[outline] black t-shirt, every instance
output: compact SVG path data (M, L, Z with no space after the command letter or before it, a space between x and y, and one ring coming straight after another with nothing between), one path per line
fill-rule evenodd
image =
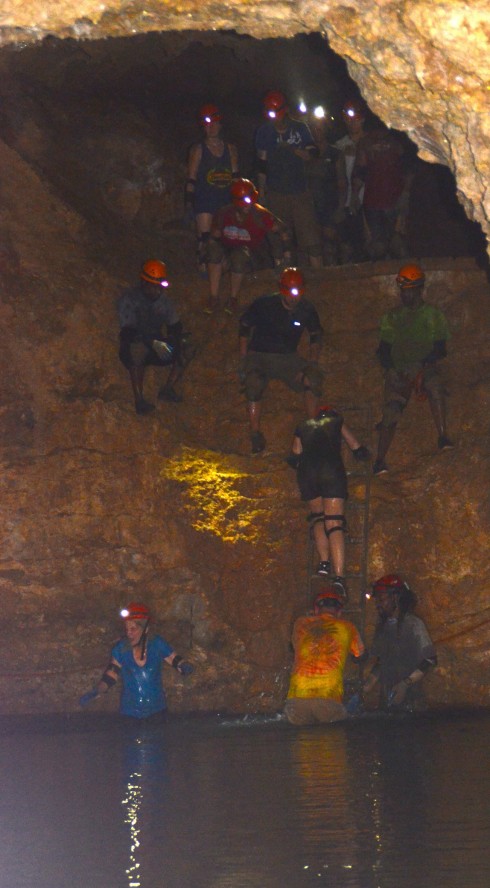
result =
M290 312L285 308L279 293L259 297L253 302L240 317L240 335L247 335L251 330L251 338L249 344L249 351L275 354L290 354L296 351L304 329L308 330L310 337L314 334L320 335L323 331L317 311L309 301L302 297Z
M333 468L343 466L341 451L343 416L332 408L326 415L320 418L304 420L296 429L295 435L300 438L302 446L302 461L311 464L327 464Z

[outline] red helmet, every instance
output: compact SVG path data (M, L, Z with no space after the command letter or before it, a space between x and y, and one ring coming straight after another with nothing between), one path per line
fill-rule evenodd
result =
M264 96L264 110L265 116L273 120L281 120L287 114L287 103L285 95L281 92L276 90L271 90Z
M148 260L143 265L140 272L140 279L146 282L159 285L163 287L168 287L167 270L165 263L159 260Z
M244 178L240 178L232 182L230 190L233 203L237 206L257 204L259 194L252 181Z
M396 282L401 289L413 288L423 286L425 279L425 275L421 267L415 264L407 264L400 269L396 278Z
M300 298L304 293L305 286L304 277L301 271L298 268L290 267L283 270L279 279L280 291L283 296L291 296Z
M342 608L344 603L341 597L334 588L333 586L325 586L323 590L314 598L314 611L315 615L319 614L326 608Z
M337 414L335 408L330 405L321 405L317 410L315 414L315 419L321 419L328 415L333 414L331 413Z
M200 108L199 113L199 121L203 126L209 125L216 122L220 122L222 118L221 114L217 106L213 104L205 104Z
M374 597L381 592L389 592L393 594L399 593L406 591L410 588L400 575L396 574L385 575L373 583L372 590L372 596Z
M120 611L120 615L124 621L133 620L150 620L150 611L143 603L132 602L127 605L128 606Z
M343 117L350 120L359 119L364 119L365 115L365 107L363 101L356 99L346 101L342 110Z

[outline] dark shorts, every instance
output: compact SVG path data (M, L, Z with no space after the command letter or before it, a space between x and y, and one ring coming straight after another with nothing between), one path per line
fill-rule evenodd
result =
M397 422L408 403L412 393L414 381L421 366L416 364L412 371L402 372L391 368L385 372L383 414L382 423L383 427L389 427ZM425 368L423 378L423 384L429 398L436 403L443 402L446 392L445 382L438 365Z
M297 479L302 501L309 501L321 497L325 499L338 498L346 500L348 496L347 479L344 467L340 465L331 466L326 464L313 465L303 461L298 468Z
M311 389L318 398L322 390L323 375L317 365L310 363L296 353L286 354L273 354L254 352L249 352L246 357L245 368L245 389L247 400L255 402L261 399L270 379L276 379L285 383L291 390L300 393L305 391L304 377L307 376Z
M226 258L229 263L230 270L235 273L245 273L252 270L252 262L250 249L246 246L233 246L225 245L218 241L211 239L208 246L208 262L212 264L219 264Z
M119 357L124 366L128 369L137 366L169 366L174 363L175 358L164 359L160 358L154 350L149 346L126 334L120 336Z

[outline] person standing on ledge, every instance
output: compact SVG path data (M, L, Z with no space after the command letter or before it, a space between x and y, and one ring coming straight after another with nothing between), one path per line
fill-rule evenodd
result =
M342 598L332 586L327 586L315 597L313 613L297 619L293 627L292 642L294 650L294 661L284 713L290 723L296 725L307 725L339 721L347 717L348 713L343 703L343 677L345 664L349 653L357 663L363 662L367 655L359 632L352 623L342 619Z
M426 275L418 264L407 264L401 268L396 278L402 305L386 313L382 318L380 328L380 342L376 353L385 372L384 403L382 419L377 427L379 434L378 447L373 472L376 476L388 471L385 459L395 433L397 424L413 392L418 400L428 399L438 435L438 448L442 451L453 447L446 430L446 392L439 368L439 363L447 354L446 345L449 335L447 320L441 310L422 301Z
M182 333L182 325L175 304L168 296L166 290L169 286L166 265L159 260L148 260L143 265L140 274L140 285L124 290L117 303L120 328L119 358L129 372L134 398L136 414L143 415L153 412L155 405L144 399L143 386L146 367L150 365L171 367L166 384L161 387L158 394L160 400L178 403L182 401L182 396L175 391L174 384L181 373L180 356ZM165 324L167 336L163 338L162 329Z
M422 681L429 670L437 665L437 655L427 629L422 620L415 615L416 596L399 574L384 575L373 584L372 593L379 618L370 652L376 659L370 674L364 684L364 693L369 693L379 681L381 705L390 708L410 711L423 708Z
M348 496L347 477L341 453L342 440L344 440L357 461L367 461L370 456L368 449L360 443L344 422L343 416L330 405L319 406L314 419L307 419L300 423L295 432L291 456L287 458L287 463L297 470L297 480L302 500L308 502L310 511L308 519L320 560L318 574L329 576L333 573L333 587L342 597L348 596L345 578L345 534L346 530L345 503Z
M242 314L239 324L240 359L239 374L240 381L244 383L248 406L251 436L252 454L259 453L265 449L266 441L260 429L261 399L270 379L279 379L295 392L303 392L307 415L313 418L321 394L323 375L318 365L323 331L316 308L304 298L305 283L302 272L296 268L286 268L281 274L279 280L279 292L257 298ZM310 352L308 361L296 353L304 329L308 330L310 338Z
M110 661L97 685L79 699L79 703L83 708L100 695L107 693L121 676L122 683L120 713L131 718L144 719L163 715L167 708L166 698L161 679L161 668L163 660L184 676L189 676L193 671L193 666L176 653L168 642L159 636L149 634L151 615L149 609L142 603L133 602L120 612L124 621L126 638L122 638L112 649Z
M275 266L279 268L291 263L291 250L288 230L284 223L266 209L257 203L258 193L252 181L244 178L238 178L231 185L231 193L232 203L224 207L214 215L211 228L208 256L208 274L210 289L209 313L219 306L219 291L224 262L230 263L231 293L227 304L229 312L238 305L239 292L245 273L253 270L256 258L261 256L264 246L269 242Z

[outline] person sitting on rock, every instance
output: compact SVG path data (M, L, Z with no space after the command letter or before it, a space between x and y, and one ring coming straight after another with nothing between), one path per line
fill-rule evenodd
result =
M135 719L161 718L167 708L166 697L161 678L161 669L163 661L174 667L181 676L189 676L193 671L194 667L175 652L171 645L160 636L150 634L151 614L147 606L137 602L131 602L120 614L124 622L126 637L117 642L111 652L111 658L100 680L95 687L80 698L79 703L83 708L97 697L108 692L117 682L120 676L122 683L120 706L120 713L124 716Z
M244 385L247 399L251 435L252 453L259 453L265 449L266 441L260 429L261 400L270 379L279 379L295 392L303 392L307 415L314 417L322 389L323 375L318 365L323 330L316 308L304 297L305 283L303 275L299 268L289 267L282 272L279 279L279 292L257 298L242 314L239 324L240 357L239 378ZM297 349L304 329L308 330L310 338L310 352L308 361L298 354Z
M446 344L449 337L449 330L446 318L441 310L423 301L425 275L421 267L415 264L407 264L401 268L396 278L402 305L386 313L382 318L380 328L380 341L377 353L385 375L383 416L377 427L379 433L378 450L372 473L378 475L388 471L385 458L394 436L397 424L413 392L419 400L428 399L438 435L438 449L443 450L452 448L453 444L447 435L446 420L445 388L439 369L439 363L446 355Z
M124 290L118 300L117 306L120 328L119 358L129 373L134 397L136 413L140 415L149 414L156 406L145 399L143 393L143 385L146 367L150 365L171 367L166 384L161 387L158 396L160 400L177 403L182 401L182 396L175 391L174 384L180 374L180 353L182 333L182 325L175 304L168 296L166 290L169 285L165 263L158 260L147 260L141 268L139 285ZM166 325L166 338L162 333L162 327Z
M308 519L320 560L318 573L327 576L333 573L333 588L346 598L347 590L345 579L345 533L346 529L345 504L348 496L346 471L343 463L341 451L342 439L346 442L356 460L367 461L370 455L368 449L362 446L344 422L343 416L330 405L320 406L314 418L303 420L296 429L292 447L292 454L287 461L292 467L297 469L297 480L302 500L308 502L310 512Z
M379 619L370 653L376 659L371 672L364 684L364 693L369 693L379 681L380 687L380 701L382 706L394 709L412 710L423 708L422 682L427 672L437 664L437 655L428 631L424 623L414 612L417 600L413 591L399 574L390 574L382 577L373 584L371 596L374 600Z
M349 715L343 703L343 677L345 665L349 654L359 663L367 657L364 644L358 631L352 623L342 618L343 599L331 585L327 585L315 598L313 613L299 618L295 622L292 635L292 645L294 649L294 660L284 713L290 723L296 725L308 725L333 722L345 719Z
M252 270L255 259L269 240L275 266L279 267L285 262L291 262L289 233L285 224L266 209L257 203L258 193L252 181L241 177L231 184L232 203L219 210L214 216L212 221L208 255L208 275L210 287L210 312L219 304L219 290L224 262L229 263L231 282L230 308L234 308L238 303L239 292L245 272Z

